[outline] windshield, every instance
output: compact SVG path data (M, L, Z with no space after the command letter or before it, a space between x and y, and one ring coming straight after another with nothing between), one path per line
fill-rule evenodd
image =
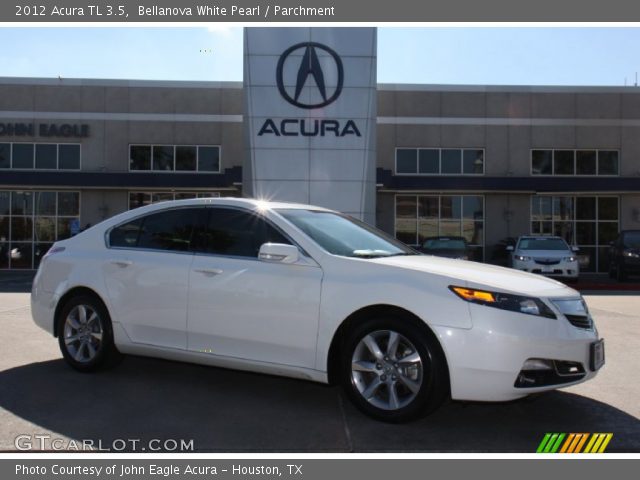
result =
M301 230L323 248L331 254L349 257L371 258L401 255L414 255L418 254L413 249L362 222L342 214L331 212L313 210L293 209L278 209L277 212Z
M624 246L627 248L640 248L640 232L627 232L624 237Z
M466 248L465 241L462 239L430 239L424 242L423 248L431 250L465 250Z
M570 249L567 243L563 239L557 238L524 238L526 239L521 239L518 245L518 250L540 250L565 251Z

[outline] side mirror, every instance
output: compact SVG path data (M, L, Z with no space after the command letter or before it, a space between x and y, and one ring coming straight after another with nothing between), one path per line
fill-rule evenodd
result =
M298 248L293 245L273 243L265 243L260 248L258 256L259 260L267 262L291 264L298 261L300 256Z
M507 251L511 252L514 251L514 247L513 245L510 245L506 246L506 251Z
M580 248L576 246L572 246L571 249L573 252L577 252L580 251Z

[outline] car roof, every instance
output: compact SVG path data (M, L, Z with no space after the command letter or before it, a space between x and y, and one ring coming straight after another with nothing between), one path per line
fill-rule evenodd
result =
M276 209L308 209L326 211L333 211L326 208L312 205L290 202L286 202L280 201L276 202L250 198L228 197L210 197L206 198L173 200L154 203L134 210L140 212L157 210L175 206L195 206L210 205L243 207L249 209L269 210Z

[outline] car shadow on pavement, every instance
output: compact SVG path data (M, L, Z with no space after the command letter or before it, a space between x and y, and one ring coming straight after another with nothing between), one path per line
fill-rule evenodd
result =
M393 425L374 421L361 414L344 399L340 389L310 382L153 359L128 356L118 368L95 374L76 373L59 360L29 364L0 372L0 408L34 425L22 426L14 421L12 428L3 429L2 444L11 446L19 434L62 436L80 441L86 439L107 448L113 445L119 450L125 441L129 451L132 440L139 440L138 449L148 451L149 440L158 439L150 446L161 449L166 440L192 440L195 451L224 452L519 452L533 453L546 432L610 432L614 435L607 452L640 452L640 421L627 413L589 398L563 392L554 392L517 401L497 404L485 403L450 402L428 417L409 424Z

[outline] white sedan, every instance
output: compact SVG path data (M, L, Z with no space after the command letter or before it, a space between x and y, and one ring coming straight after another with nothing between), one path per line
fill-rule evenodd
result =
M369 415L385 421L405 421L435 409L447 396L462 400L503 401L589 380L604 363L604 347L581 295L556 280L508 269L459 260L421 255L378 230L342 214L319 207L228 198L166 202L132 210L109 219L72 238L55 243L41 263L31 291L32 313L36 323L57 338L65 360L78 371L91 371L111 365L123 354L144 355L340 384L357 407Z

